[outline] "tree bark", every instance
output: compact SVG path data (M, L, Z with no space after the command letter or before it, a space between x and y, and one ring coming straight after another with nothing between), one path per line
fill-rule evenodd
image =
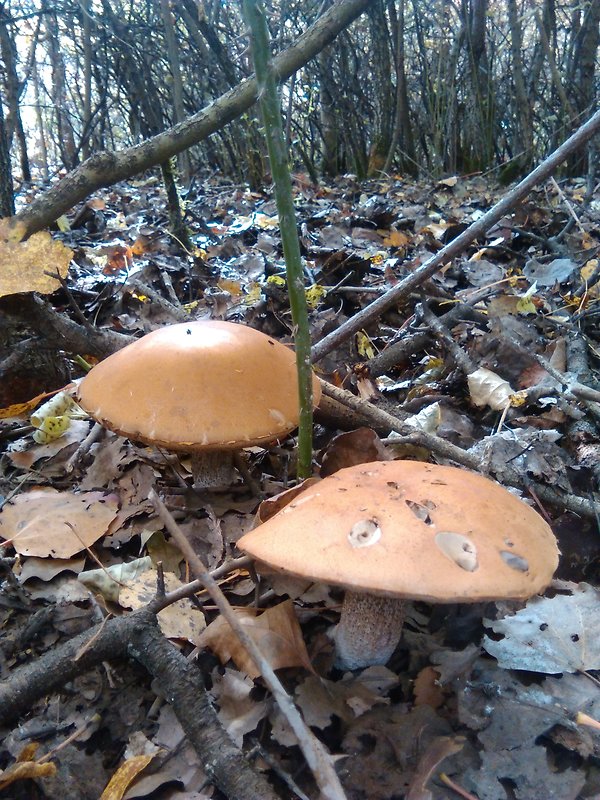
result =
M0 95L0 217L11 216L15 212L11 164L2 106L2 99Z
M201 111L179 124L133 147L121 151L96 153L70 173L55 186L39 197L13 219L25 225L26 237L45 227L95 190L128 178L158 164L201 141L247 110L257 99L257 81L253 77L246 80ZM317 54L366 9L371 0L341 0L338 4L323 14L298 40L296 44L273 59L273 66L279 81L287 78Z

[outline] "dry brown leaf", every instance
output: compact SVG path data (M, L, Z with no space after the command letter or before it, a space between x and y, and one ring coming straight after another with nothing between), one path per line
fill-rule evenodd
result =
M159 625L165 637L172 639L186 639L194 643L206 628L206 624L203 612L192 605L190 600L186 598L170 605L158 613L158 619ZM120 589L118 599L119 605L136 610L148 604L156 596L156 582L157 574L154 569L149 569L140 574L126 586ZM171 592L177 590L183 585L173 573L164 573L166 591Z
M439 736L432 741L425 751L420 760L406 796L406 800L433 800L434 794L427 788L427 784L440 763L448 757L459 752L464 746L466 738L462 736Z
M66 277L70 261L73 255L72 251L61 242L53 239L48 232L39 232L34 234L25 242L18 241L18 237L22 235L16 228L7 230L7 225L0 227L0 262L3 266L0 276L0 297L23 292L36 292L48 294L61 287L60 280L54 275L58 272L62 278Z
M302 637L302 633L294 611L292 602L288 600L269 609L257 617L253 609L235 609L239 621L251 637L273 669L301 666L312 672L310 660ZM223 617L219 617L210 624L198 639L198 645L211 648L223 664L232 659L238 668L252 678L256 678L261 674L229 625Z
M343 468L369 462L390 460L390 456L376 432L368 427L362 427L353 431L339 434L332 439L324 455L320 472L322 478L334 473Z
M254 685L253 681L236 670L226 669L222 676L216 667L212 674L213 686L211 692L219 707L218 715L221 723L229 735L238 746L242 747L244 736L256 730L257 725L268 713L269 704L264 700L258 700L251 696Z
M123 796L131 784L135 779L148 765L155 756L151 754L149 755L141 755L133 757L124 762L117 770L102 793L100 800L122 800Z
M106 495L101 492L61 492L47 488L31 490L18 496L0 511L0 536L9 541L16 552L23 555L69 559L77 553L92 545L105 534L118 509L118 501L116 495Z
M439 682L440 676L439 672L432 666L425 666L415 678L413 688L416 706L423 705L428 705L435 709L440 707L444 701L444 694Z

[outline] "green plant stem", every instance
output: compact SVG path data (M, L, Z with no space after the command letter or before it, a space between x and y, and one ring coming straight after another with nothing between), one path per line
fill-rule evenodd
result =
M278 88L270 57L269 35L261 0L244 0L244 13L251 32L251 48L259 94L259 99L277 205L294 333L299 393L299 424L297 470L298 478L305 478L311 475L312 453L313 397L312 385L311 346L306 299L291 180L284 134Z

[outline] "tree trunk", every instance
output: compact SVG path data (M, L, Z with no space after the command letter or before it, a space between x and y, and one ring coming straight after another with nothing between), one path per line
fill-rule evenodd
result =
M396 83L395 104L395 112L392 139L383 169L386 174L392 170L393 163L396 152L400 147L400 170L416 178L418 173L409 105L405 67L405 44L404 5L406 0L399 0L399 8L396 14L394 2L390 0L388 5L392 24L392 29L395 34L396 45L395 60Z
M170 0L161 0L160 4L168 57L172 80L173 120L175 124L182 122L185 118L183 95L183 85L176 32ZM191 179L191 165L190 154L187 149L178 154L179 171L183 181L187 186Z
M2 98L0 95L0 217L9 217L13 215L15 210L14 205L14 200L11 164L3 112L2 102Z
M383 0L376 0L370 5L368 15L369 19L371 40L373 82L372 93L375 110L375 117L372 121L372 139L369 153L368 174L373 177L379 177L386 161L392 139L393 107L392 103L394 94L391 78L392 71L390 55L390 39L388 27L386 21Z
M522 55L523 45L521 20L518 12L516 0L507 0L508 6L508 16L511 40L511 46L512 76L514 84L514 103L512 113L512 117L514 125L513 156L514 168L509 171L512 176L529 171L533 163L533 128L531 99L528 95L525 80L525 74Z

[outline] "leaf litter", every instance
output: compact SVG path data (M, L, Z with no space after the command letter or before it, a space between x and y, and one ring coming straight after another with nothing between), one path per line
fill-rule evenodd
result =
M598 472L597 401L574 396L577 381L595 388L599 284L587 284L596 275L600 230L582 207L580 225L566 236L567 258L526 240L521 231L549 240L564 228L568 212L547 201L550 186L531 195L529 201L425 284L424 289L324 357L316 367L323 377L373 401L377 407L464 449L489 473L550 515L563 553L556 590L523 606L414 607L405 638L387 667L343 675L334 670L330 635L338 616L340 597L333 591L280 578L264 585L263 613L252 611L253 585L245 568L219 578L239 614L253 626L271 665L282 672L300 710L336 756L348 798L446 800L458 796L444 778L479 800L592 798L600 792L598 731L576 723L578 711L600 720L597 635L600 541L593 516L543 493L544 487L589 500ZM156 594L159 561L168 575L167 592L191 580L185 562L170 548L147 497L157 483L197 552L212 569L235 554L235 541L253 525L258 499L239 478L226 493L200 498L189 488L187 467L176 459L106 432L83 448L91 423L73 419L64 435L49 444L35 444L23 405L49 387L8 398L1 418L2 566L1 644L3 677L109 613L118 614ZM106 225L93 235L74 218L55 241L74 254L67 282L74 299L96 322L131 336L183 319L210 318L244 322L290 344L292 331L274 201L268 194L251 193L215 177L206 181L195 201L206 224L192 229L195 252L180 254L161 226L166 217L160 190L152 183L122 184L94 200ZM296 187L313 335L316 341L418 266L492 200L484 180L456 178L433 189L397 179L362 184L346 177L324 192L302 180ZM101 714L103 736L84 753L71 743L52 756L58 778L28 776L10 789L35 781L43 798L64 797L67 772L79 769L78 796L97 798L110 779L138 769L142 753L124 746L139 737L171 755L157 755L124 796L145 797L162 787L165 797L216 796L169 705L148 716L155 696L139 668L114 663L107 674L97 669L87 690L81 680L32 707L26 726L55 725L42 747L52 750L78 728L84 742L89 718ZM186 653L196 653L223 723L239 746L250 749L257 740L286 773L297 774L301 766L293 737L263 691L260 677L202 593L173 610L165 632ZM429 457L431 453L403 438L382 442L367 421L322 412L315 427L315 447L322 476L352 463L400 457ZM244 455L250 475L270 498L291 484L293 439L270 450L253 448ZM6 774L22 752L0 728L2 764ZM428 326L424 300L445 326L446 339ZM580 186L573 180L561 188L575 199ZM132 211L126 219L118 208L124 194ZM590 347L591 359L581 356L581 335ZM35 257L44 260L51 252L46 241ZM48 293L57 285L46 282L32 287ZM51 301L64 309L60 288ZM128 573L138 560L148 571ZM14 292L10 274L2 294ZM299 781L310 795L307 775Z

